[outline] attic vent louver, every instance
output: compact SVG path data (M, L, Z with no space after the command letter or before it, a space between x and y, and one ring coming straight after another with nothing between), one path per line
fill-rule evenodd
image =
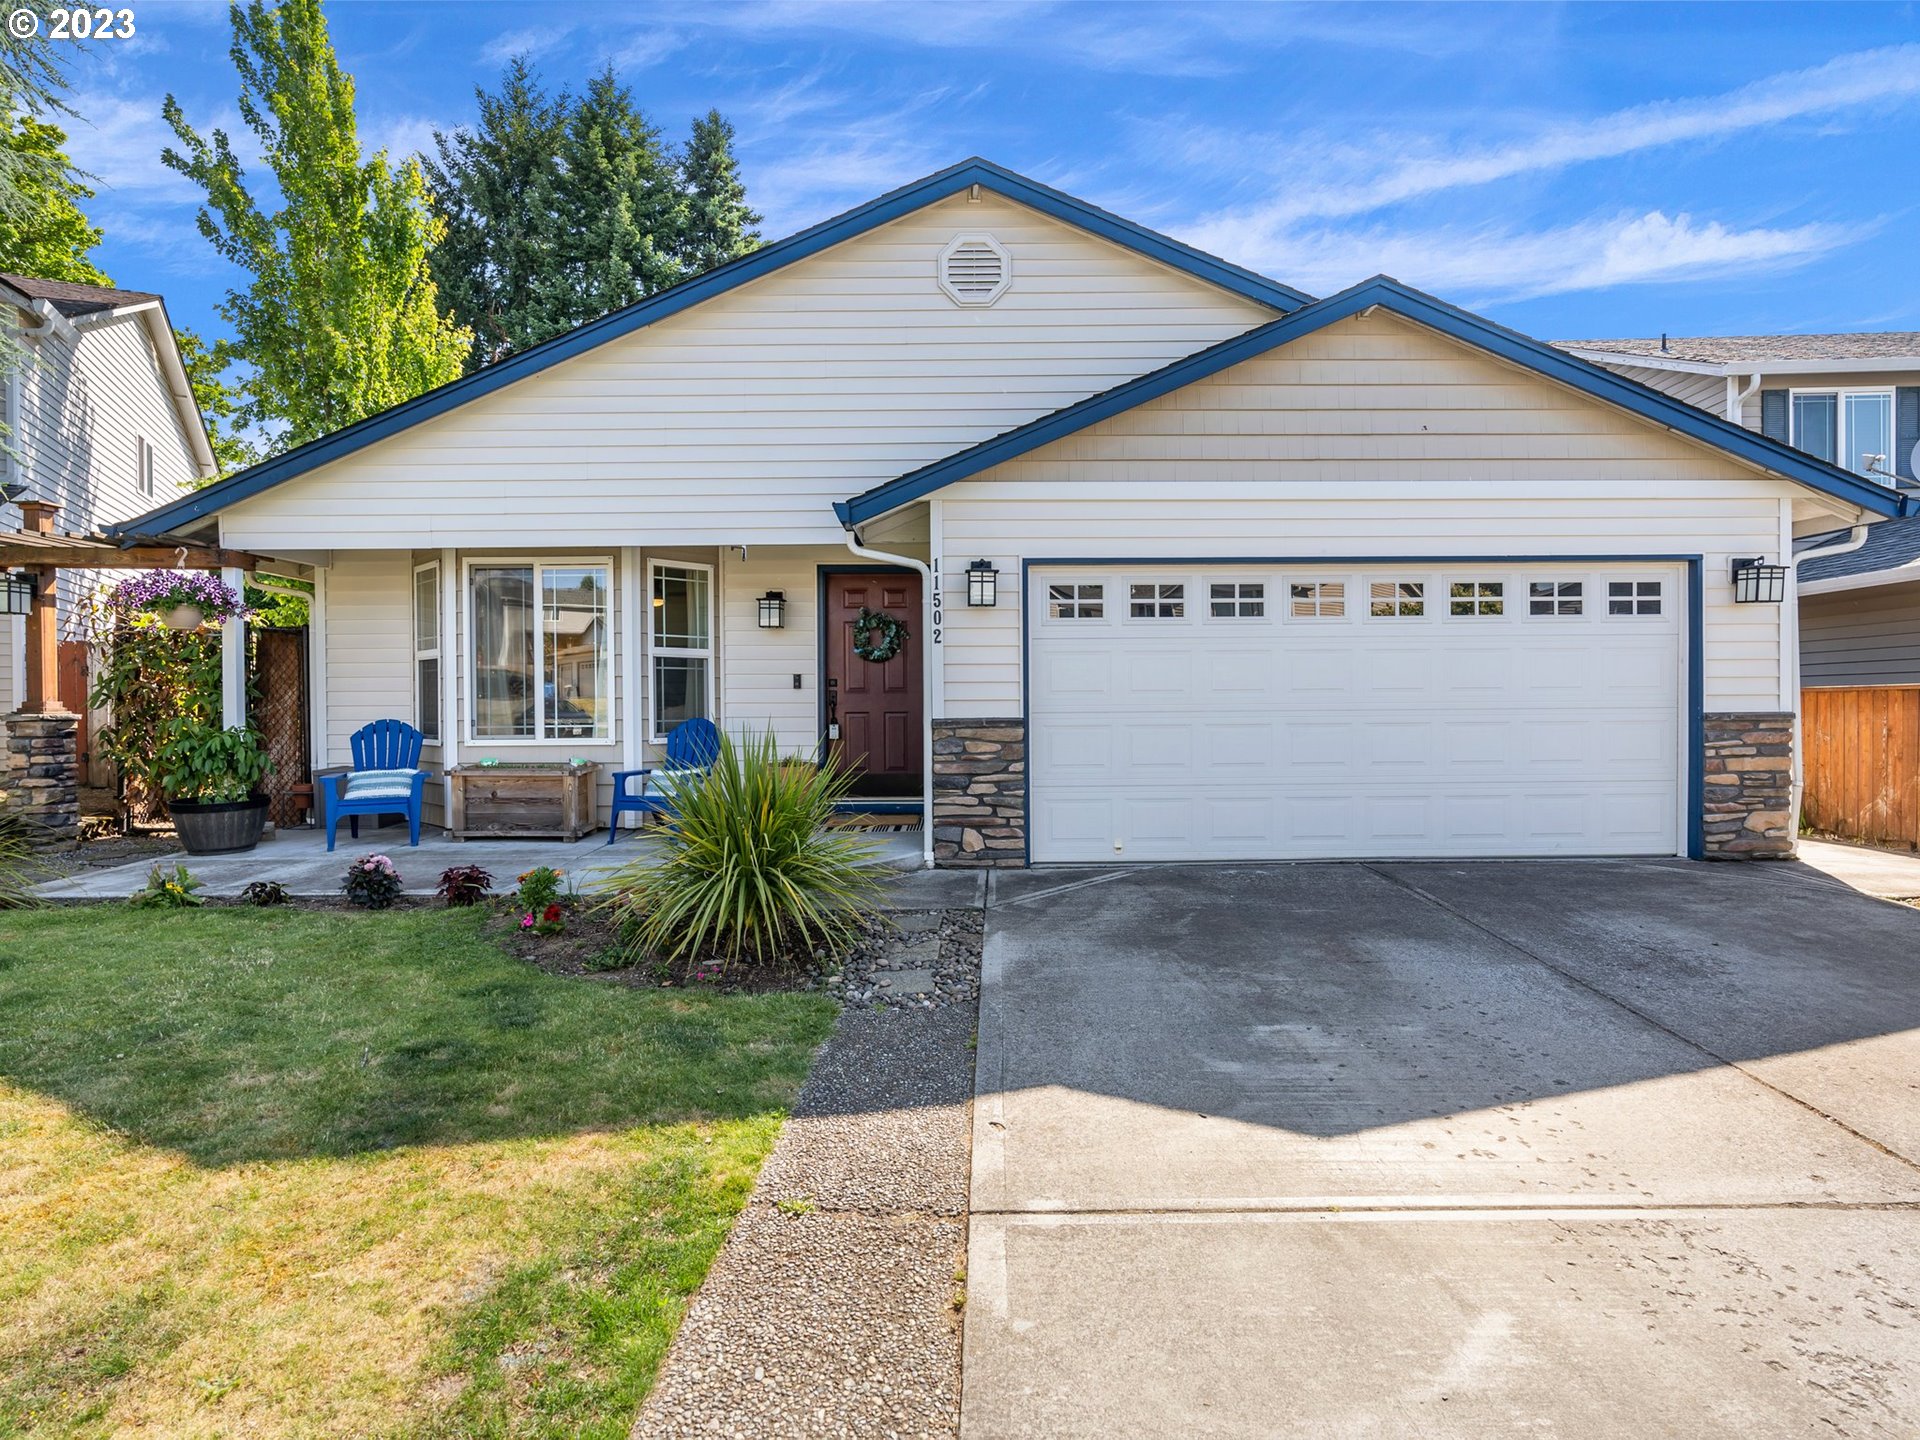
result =
M939 257L938 276L940 287L957 305L980 306L993 304L1007 289L1011 280L1011 259L1005 248L989 235L976 233L956 236L944 249Z

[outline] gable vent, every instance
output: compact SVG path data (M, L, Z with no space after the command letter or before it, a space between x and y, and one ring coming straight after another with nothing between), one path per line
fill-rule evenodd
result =
M940 286L954 303L971 306L991 305L1007 290L1011 280L1011 259L1007 251L990 234L957 235L945 248L939 258L938 275Z

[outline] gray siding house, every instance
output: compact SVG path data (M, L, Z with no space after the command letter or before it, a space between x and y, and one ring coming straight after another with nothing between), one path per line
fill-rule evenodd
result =
M1920 331L1870 333L1562 341L1559 348L1855 472L1901 489L1913 488L1920 470ZM1893 519L1874 526L1859 547L1805 560L1797 567L1801 684L1816 687L1920 684L1920 519ZM1846 537L1803 537L1802 549L1825 548Z

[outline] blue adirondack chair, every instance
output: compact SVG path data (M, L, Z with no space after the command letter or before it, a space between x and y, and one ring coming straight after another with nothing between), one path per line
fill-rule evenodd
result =
M607 844L611 845L619 834L619 817L624 813L670 813L673 807L671 782L662 790L657 782L704 773L718 757L720 744L717 728L707 719L690 719L677 726L668 737L664 764L613 774L613 806L609 821ZM629 793L628 782L637 777L641 782L639 794ZM656 787L649 793L650 781Z
M409 821L410 845L418 847L425 783L431 773L418 768L424 738L418 730L398 720L387 719L371 723L351 735L353 767L351 772L320 775L322 820L327 832L327 850L334 851L337 826L342 817L349 820L351 835L357 840L359 817L403 813Z

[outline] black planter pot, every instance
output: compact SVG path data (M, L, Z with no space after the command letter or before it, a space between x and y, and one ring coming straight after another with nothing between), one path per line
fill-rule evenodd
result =
M168 805L181 844L188 854L199 855L239 852L254 849L263 832L270 801L265 795L255 794L245 801L216 803L169 800Z

